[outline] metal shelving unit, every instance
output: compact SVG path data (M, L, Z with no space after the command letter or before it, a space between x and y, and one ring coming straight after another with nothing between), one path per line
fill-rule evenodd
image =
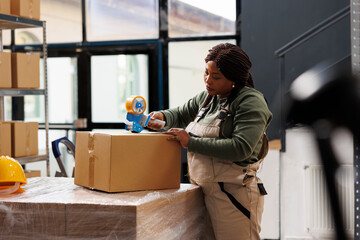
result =
M4 14L0 14L0 51L3 51L2 30L12 30L24 28L34 28L41 27L43 30L43 39L42 52L44 72L44 89L0 89L0 121L4 121L5 118L4 113L4 96L14 96L37 95L44 95L45 124L44 122L45 134L46 139L45 142L46 146L45 147L46 151L45 154L20 158L16 158L21 164L25 164L40 161L46 161L46 166L47 176L50 176L49 159L49 140L48 133L49 129L48 118L48 101L47 78L47 56L46 33L46 22L22 17Z

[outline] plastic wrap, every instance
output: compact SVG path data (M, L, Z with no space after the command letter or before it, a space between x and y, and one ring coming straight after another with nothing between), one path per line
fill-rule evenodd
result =
M143 191L120 193L107 193L88 189L75 185L72 178L30 178L24 188L25 192L16 194L4 195L0 197L0 239L150 239L213 239L212 229L205 208L202 192L198 186L190 184L181 184L180 189L173 189L154 191Z

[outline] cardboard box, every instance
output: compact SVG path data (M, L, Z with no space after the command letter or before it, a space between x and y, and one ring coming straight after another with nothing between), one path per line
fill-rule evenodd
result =
M125 133L117 135L85 132L76 132L76 139L75 164L75 184L108 192L116 192L160 189L179 188L180 182L181 147L179 143L166 140L169 137L160 133L143 133L139 134L131 133Z
M41 177L41 171L39 170L24 170L25 176L26 178Z
M40 20L40 0L11 0L11 14L19 16L33 19Z
M11 13L10 8L10 4L11 0L0 0L0 13L3 14L7 14L9 15Z
M11 156L15 158L18 157L25 157L29 156L38 155L38 122L30 122L12 121L11 124L12 146L12 152Z
M12 87L12 83L11 74L12 74L11 69L11 53L5 52L0 52L0 77L1 75L0 82L0 88L10 88Z
M12 88L20 88L31 89L40 87L40 57L38 54L20 53L12 53L11 57L12 81Z
M22 187L25 191L17 194L10 194L2 197L0 205L3 211L0 211L0 239L175 239L214 239L208 218L201 188L192 184L181 184L179 189L117 193L110 194L105 192L94 191L74 185L73 178L41 177L39 178L29 178L27 184Z
M10 123L0 123L0 155L9 156L11 156L11 127Z

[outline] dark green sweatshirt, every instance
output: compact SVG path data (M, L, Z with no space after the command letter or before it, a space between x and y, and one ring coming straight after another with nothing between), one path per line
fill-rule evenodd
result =
M230 107L230 113L220 125L220 134L219 138L204 138L191 137L188 143L188 151L235 162L241 166L245 166L258 161L257 157L260 151L262 144L262 137L264 132L267 128L271 120L272 115L268 108L262 93L252 88L244 87L240 91ZM164 115L166 119L166 124L165 129L176 128L185 128L190 122L194 120L196 116L207 96L207 92L204 91L194 97L182 106L172 109L161 111ZM202 124L207 124L213 121L219 113L220 107L225 103L226 99L217 97L211 106L205 117L198 122Z

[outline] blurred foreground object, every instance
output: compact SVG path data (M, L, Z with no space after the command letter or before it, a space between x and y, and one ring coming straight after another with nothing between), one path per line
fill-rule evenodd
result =
M330 135L335 128L342 126L348 128L355 136L359 136L360 128L358 124L360 121L360 105L359 82L352 75L336 65L327 68L324 66L330 66L326 63L322 63L309 70L298 77L291 85L289 91L285 97L285 115L287 123L296 124L302 124L310 126L314 132L318 145L322 163L324 168L326 181L335 225L336 235L336 239L347 239L345 232L336 184L335 175L339 165L331 145Z
M26 184L27 180L25 176L24 171L22 167L17 160L7 156L0 156L0 195L10 194L19 191L19 192L24 191L19 187Z
M354 134L360 134L359 119L360 121L360 102L359 81L349 73L339 68L334 67L328 68L323 68L328 64L322 63L300 75L291 85L288 93L285 97L285 111L287 123L313 125L320 120L327 120L333 127L344 126L350 129Z

